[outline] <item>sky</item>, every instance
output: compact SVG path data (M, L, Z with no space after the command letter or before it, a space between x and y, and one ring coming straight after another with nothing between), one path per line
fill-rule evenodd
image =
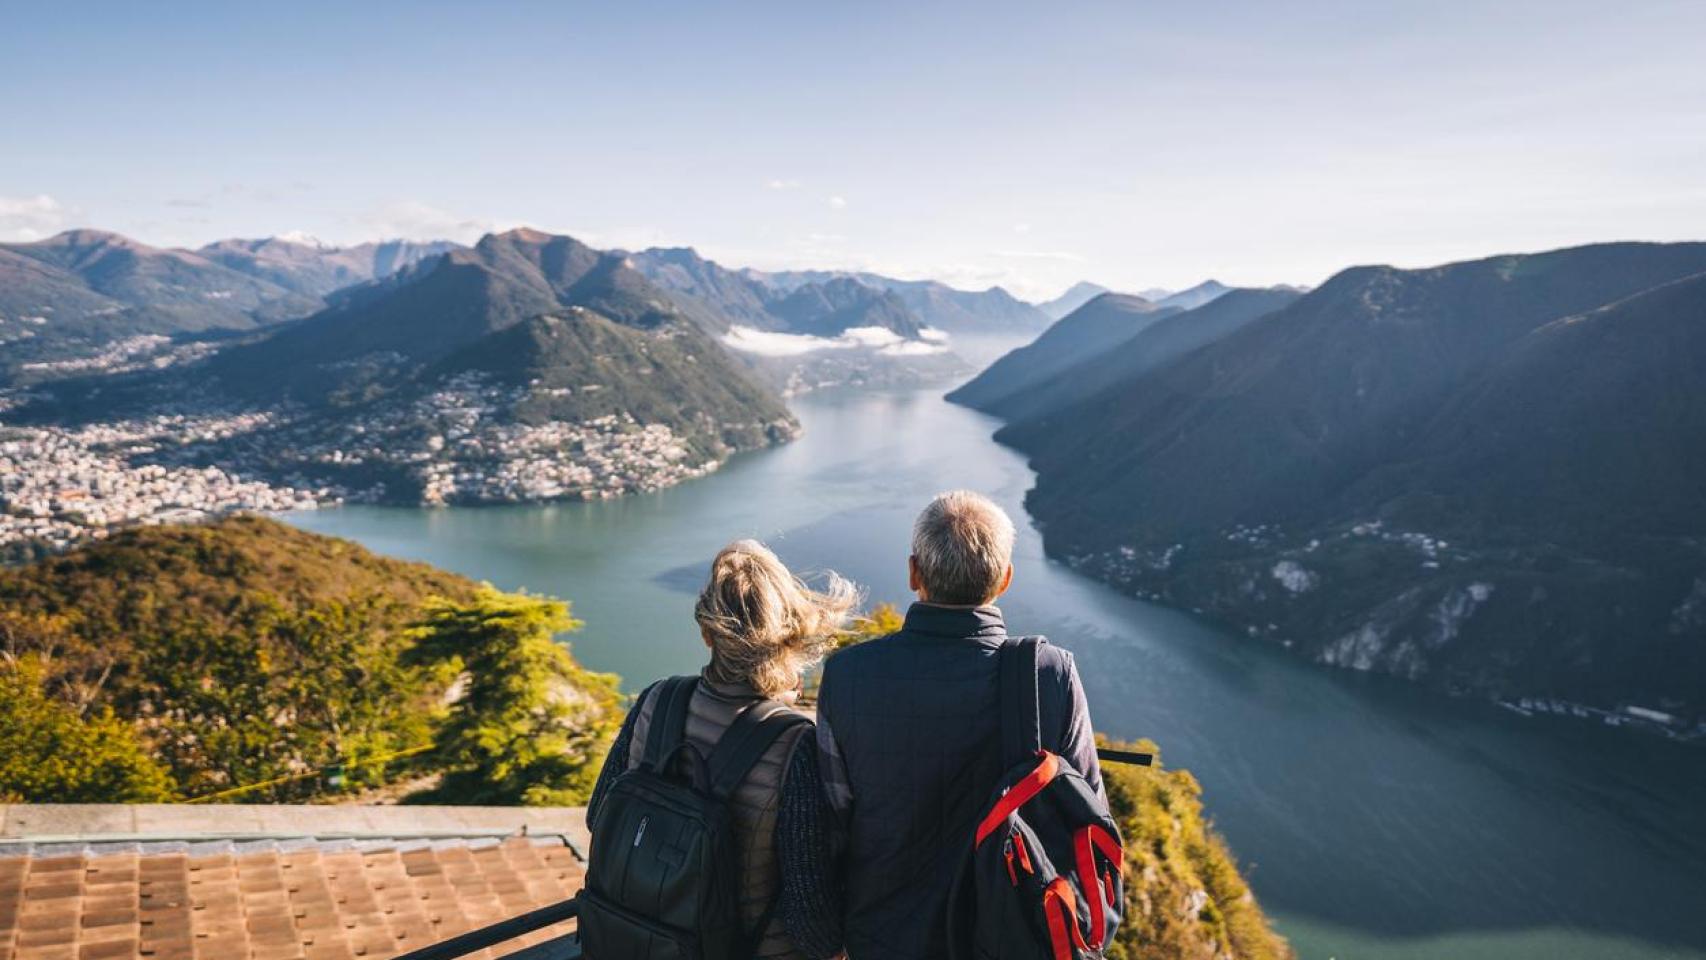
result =
M0 240L30 240L76 225L113 230L159 246L300 232L338 245L389 237L472 239L489 230L526 224L608 247L687 245L730 266L868 269L1042 298L1084 278L1118 289L1181 288L1211 276L1229 284L1317 283L1344 266L1374 262L1411 266L1614 239L1706 239L1706 7L1696 2L1038 2L575 3L565 2L24 3L0 0Z

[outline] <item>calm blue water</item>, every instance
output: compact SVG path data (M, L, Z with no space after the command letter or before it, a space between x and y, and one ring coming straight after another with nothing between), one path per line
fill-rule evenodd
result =
M873 599L904 601L908 527L915 512L940 489L980 489L1004 503L1021 525L1014 588L1002 604L1015 631L1043 633L1078 654L1098 728L1120 737L1152 737L1169 765L1189 768L1202 783L1208 808L1244 864L1259 897L1304 958L1468 958L1472 960L1647 960L1706 957L1706 751L1587 725L1521 718L1484 705L1443 700L1401 684L1318 669L1172 612L1120 596L1045 559L1020 503L1033 478L1020 457L988 440L996 422L923 392L814 394L795 402L806 437L784 448L739 457L708 478L653 495L589 504L464 509L344 508L290 518L305 529L352 538L386 554L423 560L511 589L523 587L568 598L587 627L571 639L578 657L596 669L619 672L631 690L663 674L694 669L703 653L689 611L706 566L717 548L734 537L759 536L799 570L835 569L865 585Z

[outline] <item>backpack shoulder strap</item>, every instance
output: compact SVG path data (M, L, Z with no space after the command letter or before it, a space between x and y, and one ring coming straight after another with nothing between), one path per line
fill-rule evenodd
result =
M666 679L659 685L649 722L645 747L644 762L654 772L663 774L665 765L685 738L689 702L699 682L698 676L679 676Z
M789 709L777 710L759 720L758 714L761 704L755 704L741 712L721 736L707 761L713 795L725 800L732 795L769 748L784 734L795 727L812 723L809 717Z
M999 650L999 695L1001 754L1003 768L1014 766L1033 756L1042 748L1038 699L1037 654L1042 638L1038 637L1008 638Z

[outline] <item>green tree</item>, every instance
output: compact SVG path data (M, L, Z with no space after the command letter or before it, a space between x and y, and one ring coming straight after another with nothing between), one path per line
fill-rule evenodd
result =
M1102 766L1110 810L1120 829L1127 860L1125 913L1122 924L1106 955L1112 960L1214 958L1233 960L1293 960L1294 955L1286 941L1276 934L1239 873L1236 862L1223 840L1213 830L1202 809L1200 786L1188 771L1163 769L1156 744L1147 740L1134 744L1113 742L1098 736L1099 745L1154 754L1154 766L1144 767L1113 763Z
M92 710L82 714L44 691L44 668L38 660L0 661L0 799L12 798L20 802L146 802L168 800L174 791L166 771L146 754L129 725L114 717L108 709Z
M144 640L136 692L147 715L158 718L154 734L178 778L192 796L314 772L333 765L345 766L349 785L382 781L385 765L373 759L430 742L433 710L444 688L428 672L404 665L401 657L411 642L403 632L381 630L370 604L327 601L296 611L266 595L251 595L230 618L228 629L215 632L203 624ZM325 789L319 778L308 776L245 794L242 800L300 800Z
M31 659L41 668L40 682L48 695L67 704L80 714L86 711L101 695L116 665L116 657L111 649L81 636L73 629L74 615L50 614L8 607L0 609L0 662L12 663Z
M470 601L428 600L423 624L416 630L417 656L448 665L456 674L455 696L437 738L441 759L451 770L439 792L441 799L478 803L543 805L585 802L620 718L617 678L584 670L554 636L580 628L563 601L517 593L503 593L487 585Z

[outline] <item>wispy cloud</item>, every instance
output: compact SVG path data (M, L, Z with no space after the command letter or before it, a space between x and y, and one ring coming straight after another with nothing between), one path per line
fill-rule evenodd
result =
M721 337L722 342L736 350L761 356L776 357L798 356L821 351L863 349L894 357L930 355L946 351L945 335L928 337L924 340L908 340L883 327L860 327L848 328L835 338L759 330L736 324Z
M1084 262L1085 258L1078 254L1066 251L1026 250L995 250L992 255L1012 259L1044 260L1064 262Z
M770 179L765 185L767 189L779 191L793 190L799 188L800 181L793 179Z
M13 240L30 241L42 238L63 228L69 213L55 198L45 193L28 197L0 196L0 238Z
M843 197L838 195L833 195L828 198L828 205L832 208L837 210L846 208L847 204L847 200Z
M490 219L458 215L417 200L402 200L392 202L369 213L361 218L362 225L370 233L380 237L421 240L447 239L465 243L472 242L482 235L502 228L497 222Z

